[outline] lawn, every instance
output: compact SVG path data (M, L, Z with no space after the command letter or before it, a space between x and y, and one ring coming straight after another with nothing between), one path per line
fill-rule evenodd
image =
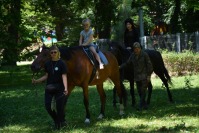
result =
M195 133L199 132L199 75L192 75L191 77L187 76L181 77L172 77L173 85L171 87L171 92L173 95L174 103L169 103L166 91L162 86L160 79L156 78L151 79L154 86L151 102L149 109L141 112L137 110L136 107L131 107L130 103L129 84L125 82L125 85L128 91L129 99L128 105L125 109L125 116L119 116L119 110L112 107L112 92L113 84L107 81L104 84L105 91L107 96L106 111L105 117L102 121L97 119L100 109L99 97L94 85L89 87L89 100L90 104L89 108L91 113L91 124L88 125L84 124L85 116L85 111L83 103L83 98L82 89L78 87L75 88L68 100L66 108L66 117L68 122L68 126L56 132L85 133L139 133L152 132L150 133L159 132L174 133L178 132ZM54 132L51 127L52 121L48 115L44 107L44 84L41 84L33 86L31 83L32 76L28 64L16 67L1 67L0 70L0 133L13 133L20 132L18 133L36 132L34 133ZM136 100L139 101L138 95L136 90Z

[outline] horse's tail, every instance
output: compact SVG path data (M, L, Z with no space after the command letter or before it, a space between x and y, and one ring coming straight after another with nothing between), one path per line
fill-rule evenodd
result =
M160 60L161 62L159 63L163 65L160 66L162 66L163 72L167 80L170 84L172 84L171 77L168 72L168 71L165 66L162 55L161 56L160 52L156 52L158 53L160 58L162 58Z
M171 78L169 74L167 69L166 68L164 64L164 74L167 80L171 85L172 83Z

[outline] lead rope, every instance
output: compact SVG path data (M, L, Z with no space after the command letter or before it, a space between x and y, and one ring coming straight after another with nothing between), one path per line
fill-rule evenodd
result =
M35 91L35 95L38 96L38 91L35 84L32 83L32 87ZM35 73L32 74L32 80L35 76ZM38 74L39 73L36 73L36 77Z

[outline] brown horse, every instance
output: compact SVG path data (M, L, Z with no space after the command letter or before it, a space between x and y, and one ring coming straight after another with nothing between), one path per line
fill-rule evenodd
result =
M98 118L102 118L104 117L105 107L106 97L105 92L103 88L103 82L109 78L112 81L116 88L118 96L119 96L120 108L120 115L124 114L123 109L124 109L123 104L123 99L122 101L123 96L120 85L120 78L118 64L117 60L114 55L110 52L104 52L104 54L108 60L108 64L104 66L104 69L99 69L97 68L98 75L95 75L93 79L89 82L94 68L91 62L88 58L86 54L83 49L83 47L77 46L78 47L74 47L60 48L61 58L66 64L67 68L68 86L68 96L70 95L74 87L77 86L82 87L83 91L84 99L84 104L86 111L86 116L85 123L90 123L90 116L89 107L88 90L88 86L92 85L96 85L97 86L97 90L100 96L101 106L100 114ZM31 68L34 73L39 71L40 69L44 67L44 63L49 60L50 60L50 55L49 48L48 48L44 46L42 50L34 61L31 66Z

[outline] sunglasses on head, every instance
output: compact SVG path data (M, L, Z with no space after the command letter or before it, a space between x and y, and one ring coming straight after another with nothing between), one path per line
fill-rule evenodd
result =
M58 53L56 52L58 51L52 51L49 53L54 54Z

